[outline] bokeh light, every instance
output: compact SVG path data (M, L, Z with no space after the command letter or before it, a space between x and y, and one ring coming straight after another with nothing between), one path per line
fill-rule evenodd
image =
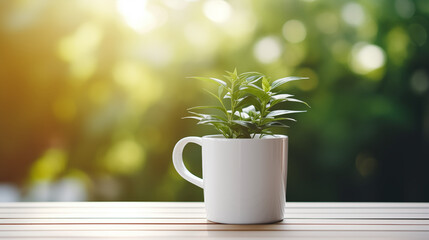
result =
M221 23L225 22L229 19L232 14L232 9L229 3L223 0L206 0L204 4L204 13L207 17L209 19L217 23Z
M339 28L339 19L337 15L333 12L326 11L326 12L319 13L316 17L316 18L315 22L318 28L322 33L329 34L333 34L337 32Z
M270 37L265 37L260 40L255 44L254 49L254 55L258 61L259 61L266 64L271 63L277 60L280 56L282 52L282 48L280 42L277 38L269 36Z
M426 92L429 88L429 77L426 71L422 69L421 69L414 72L411 77L410 83L412 90L418 94L422 94Z
M151 12L147 11L146 7L147 1L145 0L138 1L132 0L117 0L117 8L127 25L128 25L136 31L142 33L147 32L153 29L156 25L156 20L154 16L153 16Z
M414 15L415 11L415 5L413 1L409 0L395 0L394 7L395 5L395 9L399 16L406 19L410 18Z
M140 144L130 139L126 139L114 144L111 149L107 152L105 157L103 160L102 165L105 166L108 171L114 174L122 174L126 175L135 173L141 169L144 163L145 159L144 152Z
M351 67L356 73L365 74L380 68L384 66L385 62L385 55L383 50L378 46L372 44L368 44L363 42L361 42L354 45L352 51Z
M298 20L288 20L283 26L283 35L286 40L292 43L298 43L304 41L306 37L307 33L305 25L300 21Z
M354 26L358 26L362 25L365 20L365 12L362 6L359 4L355 2L350 2L348 3L347 3L343 6L341 11L341 15L344 21L348 24Z

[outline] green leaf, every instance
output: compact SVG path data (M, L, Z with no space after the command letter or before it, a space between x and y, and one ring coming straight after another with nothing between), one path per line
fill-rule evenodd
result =
M215 120L219 120L223 122L227 122L228 120L224 117L216 115L211 115L211 118L209 119Z
M246 79L245 80L250 83L255 83L261 79L264 75L260 73L256 72L245 72L247 73L243 73L238 76L242 79Z
M283 131L285 130L283 129L288 127L273 126L271 127L269 127L265 128L263 134L269 135L273 135L277 134L281 131Z
M223 101L220 99L222 98L220 98L215 94L205 89L204 89L207 93L217 99L222 105L223 107Z
M265 125L268 127L278 127L289 128L291 127L287 125L277 121L273 121L275 122L271 122Z
M268 101L266 100L270 98L269 94L262 89L255 85L251 84L249 84L249 85L243 88L243 90L248 92L249 93L253 95L259 99L263 101Z
M224 96L223 98L226 99L230 99L231 97L231 93L229 92L227 92Z
M239 125L247 128L251 128L256 127L256 125L248 122L248 121L237 120L233 120L232 122Z
M226 109L223 108L218 106L195 106L197 107L192 107L187 109L188 111L193 110L197 110L212 109L216 109L221 111L226 114Z
M240 117L241 120L246 120L250 119L250 116L245 112L241 112L237 111L233 114L236 116Z
M202 120L203 118L195 116L185 116L187 117L182 117L182 119L191 119Z
M274 111L270 111L272 112L268 113L266 117L268 118L272 117L276 117L277 116L289 114L296 113L307 112L305 111L286 110L276 110Z
M232 138L231 134L230 133L230 128L226 125L222 123L212 123L211 125L215 127L225 138Z
M247 121L233 120L231 125L230 128L234 131L237 138L250 138L250 134L251 132L255 132L258 128L256 125L251 123Z
M287 98L286 101L295 102L304 104L308 107L311 108L307 103L301 100L296 99L292 98Z
M222 86L227 87L227 83L222 80L216 78L200 77L190 77L198 80L202 80L214 82L220 85L224 85Z
M265 77L263 77L262 80L262 88L264 92L269 92L271 90L271 86L268 79Z
M197 124L205 125L209 124L218 123L222 123L224 122L220 120L210 119L204 119L200 120Z
M225 122L229 121L225 118L221 116L215 115L205 114L193 112L189 111L189 113L196 115L196 116L201 118L201 120L219 120Z
M261 115L260 116L260 111L257 111L249 110L245 112L250 116L250 118L254 121L256 121L260 119Z
M304 104L308 107L311 108L306 102L293 98L291 98L289 97L294 95L286 94L279 94L271 97L271 99L273 99L270 104L269 108L270 108L281 102L295 102Z
M266 118L262 120L262 124L266 124L271 122L280 121L284 121L286 120L296 122L296 120L292 118Z
M238 100L237 103L236 107L237 109L241 109L250 105L252 105L256 108L260 107L260 102L253 96L249 95L245 97Z
M185 119L195 119L199 121L197 124L203 124L220 123L224 123L226 119L224 120L219 119L208 115L194 113L192 112L190 113L198 115L196 116L189 116L182 118Z
M235 68L233 72L225 71L227 72L229 76L223 76L226 78L232 83L235 83L238 79L237 71Z
M248 113L252 112L256 112L255 106L253 105L249 105L251 106L248 106L242 109L242 111Z
M294 95L288 94L275 94L277 95L273 95L272 98L276 100L281 100L286 99L293 96Z
M198 120L198 124L209 125L213 127L220 133L227 138L250 138L260 134L262 135L273 134L281 128L288 127L283 121L296 121L295 119L283 117L282 115L304 112L306 111L284 110L278 110L270 111L270 108L279 103L288 101L292 102L296 102L308 105L304 102L294 98L289 94L278 94L273 91L289 81L299 80L308 78L294 77L281 78L271 83L269 79L260 73L254 72L247 72L238 74L236 69L232 72L228 72L223 80L212 78L196 77L197 79L213 81L218 85L217 92L205 91L218 100L220 105L210 106L199 106L188 109L189 113L194 116L184 117ZM205 109L212 109L221 111L222 113L215 111L213 113L207 114L192 112L194 110L203 110Z
M292 118L275 118L275 120L280 121L286 121L284 120L290 121L297 122L297 120Z
M273 90L288 82L298 80L308 79L308 77L300 77L290 76L292 77L287 77L275 80L271 85L271 89Z
M222 98L223 93L225 89L226 88L222 85L221 84L218 88L218 97L221 98Z

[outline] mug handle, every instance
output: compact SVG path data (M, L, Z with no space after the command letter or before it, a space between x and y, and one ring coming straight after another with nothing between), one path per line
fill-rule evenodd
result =
M199 137L186 137L184 138L183 138L177 142L174 148L172 158L173 156L173 164L176 170L179 174L181 176L186 180L192 183L201 188L203 188L203 180L193 174L185 167L182 156L184 147L189 143L195 143L201 146L202 146L202 139Z

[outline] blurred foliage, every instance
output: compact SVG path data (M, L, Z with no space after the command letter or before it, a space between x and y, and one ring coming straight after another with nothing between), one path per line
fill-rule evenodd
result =
M184 136L211 134L211 129L197 126L190 120L181 120L190 106L213 103L200 89L210 86L185 77L190 76L221 76L225 70L257 71L277 78L290 75L307 76L310 80L290 84L294 91L313 107L310 112L297 118L298 122L286 133L290 137L288 181L288 201L429 201L429 119L429 68L428 57L429 0L364 1L320 0L291 1L202 0L198 1L172 0L90 0L51 1L47 0L2 0L0 7L0 200L163 200L168 201L203 200L202 190L180 178L171 164L171 152L175 143ZM200 148L190 145L185 151L185 158L191 171L201 176Z

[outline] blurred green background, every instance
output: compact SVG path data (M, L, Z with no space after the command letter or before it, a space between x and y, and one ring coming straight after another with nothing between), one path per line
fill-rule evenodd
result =
M285 90L310 104L312 108L308 113L297 115L298 122L285 132L290 138L287 201L429 201L429 47L427 38L429 26L429 0L411 0L346 1L338 0L266 0L204 0L196 1L174 0L72 0L64 1L42 0L0 0L0 201L72 201L97 200L202 201L202 190L182 179L175 171L171 162L171 153L175 143L184 136L200 136L214 133L212 129L195 125L193 120L182 120L188 107L212 102L202 89L212 89L213 85L186 78L190 76L222 76L225 70L258 71L275 78L293 75L311 77L308 81L290 84ZM190 145L184 152L186 163L191 171L201 176L200 148Z

